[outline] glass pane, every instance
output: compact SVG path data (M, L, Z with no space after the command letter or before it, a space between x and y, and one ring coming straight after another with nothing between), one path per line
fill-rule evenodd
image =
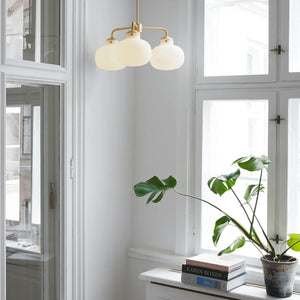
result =
M300 1L298 0L290 0L290 11L289 32L289 71L292 72L300 72L300 21L299 17L300 13Z
M6 230L7 300L53 300L58 299L59 292L60 238L60 194L59 187L60 183L59 146L60 137L59 118L60 105L59 94L59 87L51 86L33 85L29 86L14 84L7 84L6 123L6 191L5 195L6 203Z
M214 195L208 188L207 181L212 177L230 173L236 170L237 166L231 166L231 163L238 158L249 155L267 155L268 151L268 100L211 100L203 102L203 133L202 190L202 197L214 203L230 215L240 221L246 228L250 228L249 223L233 193L229 191L222 195L222 197ZM221 237L217 249L212 242L212 237L215 221L223 215L207 205L203 204L201 216L201 247L205 249L217 250L221 250L225 248L241 234L235 227L231 226L225 229ZM233 189L243 204L245 201L243 197L247 186L251 184L258 184L259 176L259 172L252 172L242 171L241 175ZM261 194L258 206L258 216L262 225L266 228L267 212L267 188ZM249 256L260 256L260 253L255 251L252 245L247 245L239 250L238 254ZM266 173L262 183L266 188L267 182ZM250 206L244 205L250 216ZM249 202L252 206L254 202Z
M269 32L269 4L268 0L205 0L205 35L204 76L211 76L250 75L259 74L268 74Z
M6 35L6 56L11 59L24 60L39 62L53 64L60 64L60 0L6 0L7 12Z
M289 99L289 109L288 132L288 219L288 233L300 233L300 98L298 99ZM300 260L300 253L292 251L289 255L297 256Z

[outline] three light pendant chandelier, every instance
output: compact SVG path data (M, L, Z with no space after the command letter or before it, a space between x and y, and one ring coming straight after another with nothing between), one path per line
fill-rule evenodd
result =
M95 62L98 67L105 70L121 70L127 67L132 67L146 65L150 60L150 64L156 69L161 70L174 70L180 68L184 61L184 53L182 49L174 44L173 39L168 36L168 31L162 27L143 27L139 20L139 0L136 0L136 22L133 22L131 27L116 28L111 32L111 37L106 40L106 45L98 49L95 54ZM143 29L146 30L156 30L163 31L164 35L160 41L160 45L151 50L150 44L146 41L140 38ZM126 35L126 38L120 42L114 37L114 33L118 31L122 31L125 30L129 30Z

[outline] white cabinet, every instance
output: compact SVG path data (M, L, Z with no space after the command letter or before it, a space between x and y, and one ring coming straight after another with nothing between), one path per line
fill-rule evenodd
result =
M165 268L157 268L140 274L139 278L146 281L146 300L203 300L226 299L230 299L234 300L241 299L245 299L237 295L233 294L198 286L194 286L183 284L181 281L181 272L177 270Z
M147 282L146 287L146 300L211 300L220 299L218 300L225 299L239 299L237 298L233 298L218 296L209 295L207 294L195 291L191 291L174 287L163 286L155 283Z
M175 270L171 268L155 268L157 269L150 270L139 275L139 278L146 281L146 300L219 300L223 299L240 300L268 300L272 298L272 300L281 299L267 296L265 289L266 288L248 285L243 285L234 289L229 292L225 292L209 288L198 286L188 285L181 283L181 273L179 270ZM300 300L300 295L294 294L288 300Z

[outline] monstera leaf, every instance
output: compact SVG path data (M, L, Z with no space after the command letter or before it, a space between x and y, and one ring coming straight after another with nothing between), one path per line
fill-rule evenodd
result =
M258 186L259 185L249 185L246 190L244 195L244 199L245 199L247 203L254 197L258 194L258 191L262 192L264 190L264 186L262 185L261 184L259 189Z
M148 194L150 194L150 195L147 200L147 204L151 202L156 203L160 202L164 195L167 190L172 189L176 186L177 183L175 178L171 176L170 176L166 179L160 180L156 175L145 182L141 182L135 185L134 186L134 191L137 197L142 197Z
M208 182L208 186L213 193L218 194L221 196L223 194L227 191L232 187L233 187L237 179L240 175L240 171L238 168L236 171L227 175L222 175L218 177L212 177Z
M238 164L239 167L248 171L258 171L263 169L267 169L267 168L270 163L271 162L267 156L263 155L259 157L256 156L242 157L234 161L232 164Z
M243 247L245 243L245 237L243 236L238 237L232 244L231 244L226 248L218 253L218 256L220 256L227 253L231 253L238 249L239 248Z
M300 234L291 233L293 234L289 234L287 235L291 238L287 241L287 244L292 250L296 251L300 251Z
M224 216L220 218L215 222L214 233L212 239L215 246L216 246L223 231L229 224L230 223L230 219L226 216Z

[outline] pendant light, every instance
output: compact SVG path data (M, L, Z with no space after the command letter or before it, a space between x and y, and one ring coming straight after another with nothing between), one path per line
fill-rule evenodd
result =
M116 28L111 32L111 37L106 40L106 44L95 52L95 62L98 67L105 70L120 70L126 67L132 67L145 65L150 61L151 65L156 69L161 70L172 70L180 68L184 62L184 53L182 49L174 44L173 38L169 37L166 29L162 27L143 27L141 23L139 23L139 0L136 0L136 22L133 22L131 27ZM163 31L164 35L160 41L160 45L151 50L151 47L149 43L141 38L142 29L147 30L156 30ZM115 32L125 30L129 30L126 35L126 38L120 42L114 37Z

